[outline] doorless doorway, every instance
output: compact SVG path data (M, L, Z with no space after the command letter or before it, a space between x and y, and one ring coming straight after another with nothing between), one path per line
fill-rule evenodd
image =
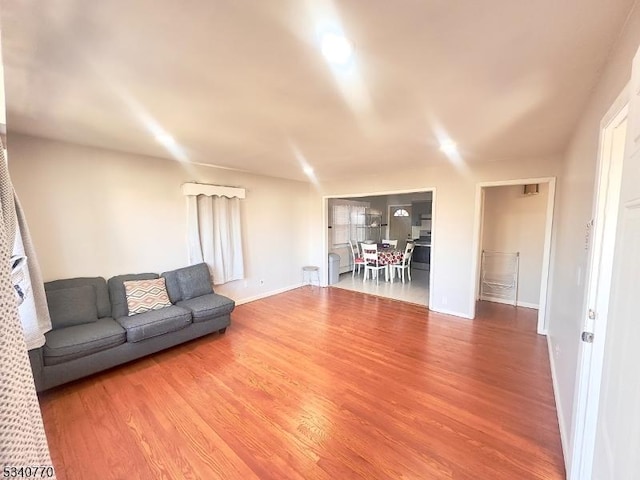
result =
M555 177L545 177L543 178L529 178L495 182L486 182L477 184L476 191L476 207L474 223L474 232L473 263L475 267L471 278L472 286L471 290L473 295L470 301L475 318L475 304L479 294L483 237L487 238L486 232L483 232L486 190L493 187L520 186L523 190L523 195L526 194L523 185L544 185L546 197L544 228L542 251L542 263L540 267L539 294L537 304L538 312L537 333L546 335L547 327L546 321L547 315L547 298L551 244L551 236L553 220L553 214L555 199ZM533 306L535 302L528 302L531 304L522 306Z

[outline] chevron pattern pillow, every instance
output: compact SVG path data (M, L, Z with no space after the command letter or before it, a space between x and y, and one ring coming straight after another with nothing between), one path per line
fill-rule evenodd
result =
M161 277L156 279L147 280L127 281L123 282L125 290L129 316L163 308L171 305L166 288L165 279Z

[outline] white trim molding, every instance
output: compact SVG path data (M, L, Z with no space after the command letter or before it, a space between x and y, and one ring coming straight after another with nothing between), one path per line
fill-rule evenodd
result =
M435 313L453 316L469 320L473 320L473 317L466 313L451 310L438 308L436 309L429 306L429 310Z
M253 296L239 299L235 301L237 305L241 305L272 296L276 295L299 288L306 285L302 283L298 283L300 284L295 284L266 292ZM322 288L324 287L315 285L314 288Z
M504 304L513 306L513 302L507 300L485 295L481 295L479 300L486 301L496 303ZM538 309L540 305L529 302L524 302L519 300L515 303L519 307Z
M558 422L560 434L561 446L565 465L565 469L567 473L567 478L569 478L570 470L570 466L568 461L569 447L569 431L566 424L564 415L562 414L557 375L557 371L553 351L553 340L548 334L546 337L547 341L548 353L551 373L554 398L556 409L556 415Z

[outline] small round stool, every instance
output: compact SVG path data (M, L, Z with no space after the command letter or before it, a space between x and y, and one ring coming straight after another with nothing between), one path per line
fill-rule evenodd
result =
M317 266L303 266L302 271L303 269L303 285L313 285L313 276L315 275L316 280L318 286L320 286L319 267Z

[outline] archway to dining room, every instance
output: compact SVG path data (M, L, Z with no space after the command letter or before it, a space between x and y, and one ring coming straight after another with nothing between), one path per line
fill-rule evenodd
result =
M435 192L433 188L417 191L385 192L374 194L357 194L326 197L327 224L326 253L329 259L329 286L380 296L422 305L429 307L431 276L432 240L434 236L432 219L435 205ZM365 276L365 267L362 263L363 248L375 246L379 269L368 268Z

